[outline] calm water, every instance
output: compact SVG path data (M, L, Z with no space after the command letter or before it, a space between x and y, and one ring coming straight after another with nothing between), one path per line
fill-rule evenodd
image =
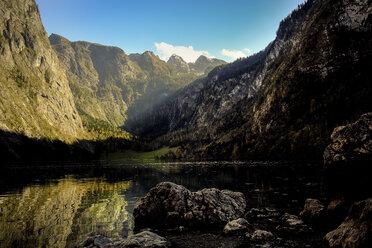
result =
M137 199L145 195L150 188L162 181L169 181L183 185L192 190L196 190L207 187L216 187L222 189L229 189L244 192L247 199L248 207L272 207L285 211L297 213L302 206L305 198L319 196L319 169L317 165L304 163L235 162L200 162L160 163L152 161L146 161L104 160L83 164L70 163L66 164L21 165L1 166L0 171L0 247L68 247L80 241L86 236L100 234L111 237L126 236L132 232L133 226L132 210Z

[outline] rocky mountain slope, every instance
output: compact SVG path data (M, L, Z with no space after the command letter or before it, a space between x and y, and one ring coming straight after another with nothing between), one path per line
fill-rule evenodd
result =
M36 138L44 137L66 141L70 141L83 136L83 129L81 120L76 108L64 69L60 65L58 59L49 43L48 38L41 21L38 8L34 0L22 0L18 1L4 0L0 2L0 120L0 130L17 133Z
M83 41L72 42L61 36L52 33L49 39L67 73L78 110L84 120L90 121L99 120L107 122L114 126L122 126L129 115L134 115L139 112L143 111L172 92L190 83L196 78L196 74L184 73L177 73L176 69L161 60L151 52L146 52L142 54L133 54L127 55L121 48L100 45Z
M372 25L371 11L371 1L329 0L324 1L309 0L294 11L280 24L276 39L261 52L249 57L215 69L204 79L195 82L139 118L135 130L137 134L155 137L166 134L162 138L184 148L179 156L187 156L192 153L205 157L214 157L218 156L247 158L260 156L271 157L285 156L290 157L304 156L313 157L322 154L332 129L343 122L355 119L362 113L372 110L371 95L371 80L369 69L372 65L371 29Z

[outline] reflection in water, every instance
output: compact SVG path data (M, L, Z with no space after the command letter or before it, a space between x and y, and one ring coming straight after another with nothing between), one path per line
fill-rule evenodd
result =
M23 165L0 166L0 247L69 247L90 235L99 234L110 237L126 237L133 229L132 209L137 199L145 195L151 187L162 181L170 181L184 186L193 191L208 187L213 187L243 192L247 201L248 208L259 207L272 207L282 211L297 212L303 207L304 200L309 197L318 198L319 165L312 164L253 162L242 163L222 162L162 163L142 161L138 162L118 160L104 160L83 164L50 164L33 166Z
M131 181L125 181L113 183L106 182L101 179L93 179L85 181L68 178L54 183L50 183L46 185L34 185L24 188L21 193L0 197L0 241L1 247L66 247L88 235L97 234L97 233L111 237L126 236L126 231L132 229L133 222L131 216L126 209L128 204L125 198L125 192L131 185Z

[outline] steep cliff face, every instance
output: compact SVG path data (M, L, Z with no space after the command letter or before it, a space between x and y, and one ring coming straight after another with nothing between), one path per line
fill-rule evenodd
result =
M164 62L151 52L146 52L142 54L133 54L127 55L121 48L100 45L83 41L72 42L61 36L52 34L49 38L53 48L57 53L60 61L67 72L68 77L78 110L85 121L101 120L109 123L114 126L122 126L127 119L146 109L172 92L187 85L196 79L196 75L188 73L178 73L176 69Z
M248 157L257 155L272 156L282 155L291 156L310 156L321 155L333 127L346 120L350 120L362 113L372 109L369 69L372 65L371 58L371 1L308 0L281 22L276 39L263 51L255 55L215 69L204 79L196 82L178 93L137 121L143 125L137 125L136 132L143 135L168 133L167 137L171 140L177 140L184 144L191 140L193 151L197 145L197 152L203 156L227 156Z
M66 70L67 74L79 113L83 116L89 116L95 119L103 120L117 126L123 125L126 118L126 112L132 100L132 94L129 82L134 80L140 71L139 67L129 59L128 55L122 50L116 47L110 47L81 41L77 42L71 42L63 37L53 33L49 38L51 44L57 53L62 65Z
M282 55L272 66L272 72L265 78L265 86L255 101L250 122L252 130L260 136L255 142L260 143L259 148L278 153L285 151L295 154L315 153L320 155L328 141L331 130L336 126L346 121L351 121L363 113L371 110L372 106L371 95L371 84L372 80L369 71L372 65L372 35L372 5L371 1L352 1L346 0L340 1L328 0L326 1L309 1L298 11L282 22L277 36L282 36L292 32L291 26L296 25L296 16L306 13L306 18L302 21L300 31L293 41L294 45L291 51Z
M23 0L17 1L5 0L0 2L0 124L0 128L5 131L20 133L30 137L44 137L66 141L70 141L82 136L83 132L81 120L75 106L65 73L49 43L47 35L41 22L39 11L34 0Z

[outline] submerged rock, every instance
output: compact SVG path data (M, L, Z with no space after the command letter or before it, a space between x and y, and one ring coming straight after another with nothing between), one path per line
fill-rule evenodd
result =
M117 242L107 246L106 248L155 248L153 247L160 248L166 248L171 247L171 243L169 241L162 237L156 234L149 231L143 231L143 232L130 236L126 239L122 241Z
M295 233L299 234L303 233L307 233L312 231L311 227L310 229L306 224L305 225L301 218L295 215L291 215L291 214L286 213L280 218L280 222L282 222L275 228L279 231L287 233Z
M99 235L97 236L93 236L88 238L78 245L73 247L76 248L134 248L166 248L171 247L171 243L164 238L152 232L148 231L144 231L137 234L130 236L125 239L120 238L112 239L104 237Z
M250 239L253 241L270 241L275 239L275 238L274 234L268 231L262 230L256 230L251 236L250 234Z
M310 199L312 198L306 199L304 209L300 214L300 215L303 219L309 223L314 224L325 221L326 214L325 207L318 199Z
M269 208L252 208L247 212L246 216L248 219L249 220L256 221L259 219L276 218L280 216L281 215L279 211L275 209Z
M372 247L372 198L369 199L355 203L354 203L350 209L348 216L341 224L338 228L328 233L325 237L326 244L330 247L347 247L351 248L366 247Z
M239 219L234 220L227 223L224 228L223 231L223 233L228 234L240 234L246 232L250 227L250 225L247 220L243 218L239 218Z
M138 229L149 227L158 227L195 226L216 226L225 224L232 220L240 218L244 214L246 203L243 193L238 192L234 192L227 190L220 190L213 188L200 190L196 192L192 192L182 186L168 182L162 182L151 189L145 197L138 200L135 205L133 212L135 220L135 228Z
M114 241L110 239L102 236L97 236L99 237L95 238L93 244L94 242L94 245L100 248L102 248L109 244L113 242Z
M75 246L72 247L75 248L103 248L107 246L105 245L108 245L121 240L123 239L119 238L113 239L99 235L95 235L97 236L93 236L89 237L79 244Z
M175 235L167 236L167 239L177 248L237 248L248 247L243 245L245 240L244 237L238 236L222 235L214 233L192 232L193 233L188 232L183 235Z

